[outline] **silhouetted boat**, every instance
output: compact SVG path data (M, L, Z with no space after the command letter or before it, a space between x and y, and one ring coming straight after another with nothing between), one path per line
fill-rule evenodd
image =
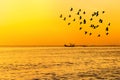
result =
M63 46L68 47L75 47L75 44L71 44L71 43L68 45L66 44Z

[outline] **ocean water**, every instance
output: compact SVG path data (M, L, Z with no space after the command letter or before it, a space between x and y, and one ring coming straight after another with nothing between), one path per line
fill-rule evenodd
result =
M1 47L0 50L0 80L120 80L120 47Z

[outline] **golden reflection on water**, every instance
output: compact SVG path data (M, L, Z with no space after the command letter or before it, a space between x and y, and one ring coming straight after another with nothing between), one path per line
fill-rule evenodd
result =
M0 48L0 80L84 80L103 80L110 79L115 80L119 80L120 78L120 47L84 47L86 48L78 47L71 48L61 47L19 47L16 47L12 48Z

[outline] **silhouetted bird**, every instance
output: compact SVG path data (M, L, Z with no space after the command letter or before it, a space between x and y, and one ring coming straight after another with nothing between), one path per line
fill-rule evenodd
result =
M92 18L89 20L92 21L94 19Z
M96 29L95 25L94 27L93 25L93 29Z
M80 31L82 28L83 27L80 27Z
M94 15L96 14L92 14L92 18Z
M110 23L107 25L110 26Z
M66 19L66 17L64 17L64 22Z
M71 17L71 15L68 16Z
M73 8L71 8L70 11L73 11Z
M69 26L71 23L68 23Z
M97 28L92 24L89 26L94 29Z
M107 36L109 33L106 33Z
M92 17L96 15L96 18L99 14L99 11L95 12L92 14Z
M80 16L80 19L82 19L82 16Z
M96 14L97 17L99 15L99 11L97 11Z
M61 13L60 18L62 18L62 14Z
M82 9L79 9L79 13L81 10Z
M84 14L86 14L85 10L83 13Z
M99 23L102 23L104 21L101 19L99 19Z
M72 20L75 21L75 19Z
M92 23L90 26L90 27L94 28L95 27Z
M79 23L82 24L82 22Z
M106 31L108 31L108 27L106 27Z
M105 13L105 11L102 11L102 13Z
M87 31L85 31L85 36L87 33Z
M86 20L84 18L83 23L86 24Z
M97 36L100 37L100 34Z
M79 12L77 12L77 15L79 15Z
M89 33L89 35L92 35L92 33Z
M91 23L90 27L94 27L93 23L92 25Z
M91 15L94 16L96 15L96 12L95 12Z
M99 26L100 25L96 25L96 26L92 24L89 26L92 27L94 29L98 28Z

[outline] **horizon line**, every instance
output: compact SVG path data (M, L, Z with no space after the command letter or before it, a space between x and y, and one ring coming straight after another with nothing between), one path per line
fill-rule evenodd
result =
M0 45L0 47L64 47L64 45ZM120 45L75 45L75 47L120 47Z

